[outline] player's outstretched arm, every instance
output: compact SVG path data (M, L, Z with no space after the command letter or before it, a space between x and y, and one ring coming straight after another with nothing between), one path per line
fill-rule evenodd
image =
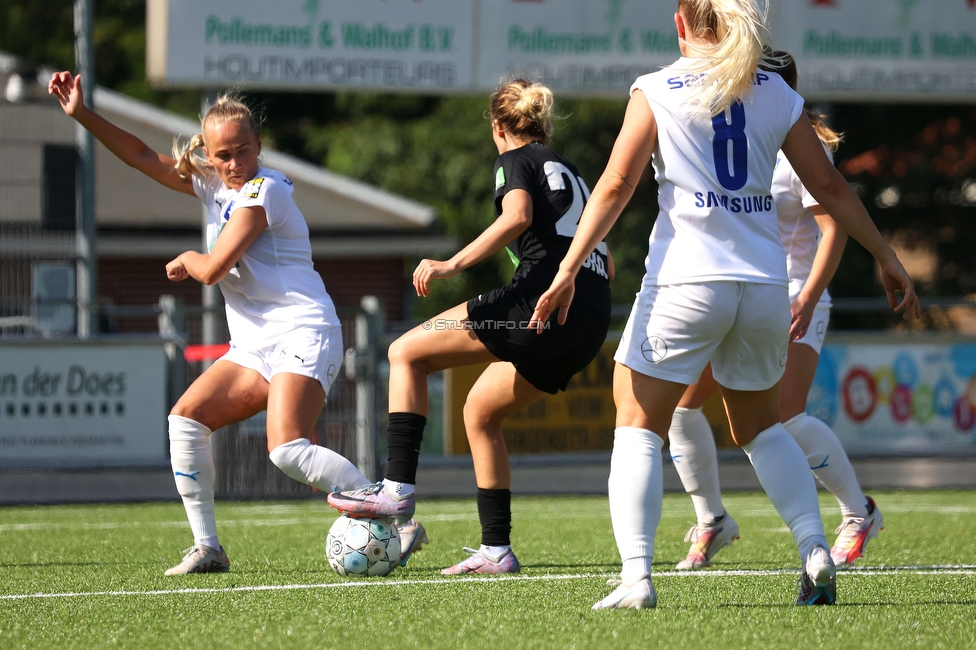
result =
M419 263L413 274L413 283L418 296L425 297L430 294L430 283L432 279L452 277L461 271L493 255L524 232L531 225L533 216L532 196L525 189L515 189L506 193L502 200L502 214L478 237L447 261L424 259Z
M48 91L58 99L65 113L77 121L111 152L128 165L140 171L165 186L190 195L194 195L191 181L180 177L175 168L175 160L154 151L132 134L112 124L84 105L81 81L81 75L75 76L66 71L54 73L49 83Z
M914 284L893 250L883 238L861 202L840 173L827 158L809 120L801 117L790 130L782 149L803 184L829 215L852 237L860 243L875 257L881 268L881 279L890 305L895 312L903 314L904 318L920 317L920 304L914 288ZM902 293L902 300L898 300L898 293Z
M605 237L629 201L656 145L658 128L645 95L638 90L633 93L627 108L623 124L614 145L607 167L595 187L585 207L572 243L549 289L540 297L532 317L539 332L552 313L558 312L557 320L561 325L565 323L573 296L576 274L587 257Z

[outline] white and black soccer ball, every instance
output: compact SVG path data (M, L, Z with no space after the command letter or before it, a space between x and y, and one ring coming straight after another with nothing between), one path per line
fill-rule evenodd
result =
M356 519L342 514L331 526L326 542L327 557L332 568L341 576L385 576L392 572L399 562L401 545L398 529L387 519Z

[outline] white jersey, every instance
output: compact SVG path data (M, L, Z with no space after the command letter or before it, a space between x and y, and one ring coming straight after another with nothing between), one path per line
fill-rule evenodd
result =
M339 324L335 309L320 276L313 268L308 227L292 196L293 184L283 173L261 167L255 177L238 190L227 188L216 174L193 177L194 192L208 208L207 238L208 250L212 248L225 224L232 216L234 210L245 207L260 206L266 210L268 226L245 251L237 263L219 283L226 305L226 313L232 344L250 346L298 327L320 328Z
M777 157L771 188L777 210L780 236L786 252L790 299L792 301L796 299L809 277L818 248L821 232L810 208L820 203L806 190L786 157L781 151ZM830 305L830 294L825 289L818 303ZM825 145L824 150L833 163L832 152Z
M667 68L638 78L630 90L641 90L653 111L658 130L657 142L652 161L659 187L659 214L650 236L644 284L672 284L721 280L747 281L788 286L785 256L776 221L776 209L770 191L775 157L793 123L803 114L803 100L777 74L758 71L750 97L714 117L694 115L696 86L708 76L686 72L689 60L683 57Z

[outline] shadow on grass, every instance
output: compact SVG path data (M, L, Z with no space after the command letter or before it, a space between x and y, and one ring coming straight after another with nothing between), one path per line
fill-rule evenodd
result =
M0 569L11 568L26 568L87 567L114 566L136 565L143 566L144 562L97 561L84 562L48 562L18 563L0 564Z
M944 600L942 601L904 601L898 602L894 601L874 602L838 602L832 605L825 605L805 606L810 607L848 608L857 607L890 607L926 605L935 606L954 605L966 607L976 605L976 600ZM746 609L755 608L771 609L776 608L790 608L805 607L792 603L723 603L714 607L721 609L726 608Z
M573 563L567 564L547 563L538 563L536 564L522 564L522 569L547 569L574 570L578 572L603 571L619 571L620 567L620 563Z

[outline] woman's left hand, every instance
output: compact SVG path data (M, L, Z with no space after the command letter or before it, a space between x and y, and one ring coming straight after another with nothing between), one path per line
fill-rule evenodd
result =
M882 261L878 260L881 266L881 280L886 292L889 304L894 311L901 314L905 320L912 318L919 319L921 315L919 298L915 292L913 281L897 257L893 257ZM900 292L904 295L899 303L896 292Z
M440 261L429 259L422 259L413 274L413 284L418 296L423 297L429 296L430 292L430 281L435 278L450 278L457 274L458 270L454 264L449 261Z
M816 304L805 300L801 296L795 301L790 304L791 316L790 341L795 341L805 336L812 320Z
M181 256L179 256L166 265L166 273L169 280L176 282L185 280L190 276L182 261Z

